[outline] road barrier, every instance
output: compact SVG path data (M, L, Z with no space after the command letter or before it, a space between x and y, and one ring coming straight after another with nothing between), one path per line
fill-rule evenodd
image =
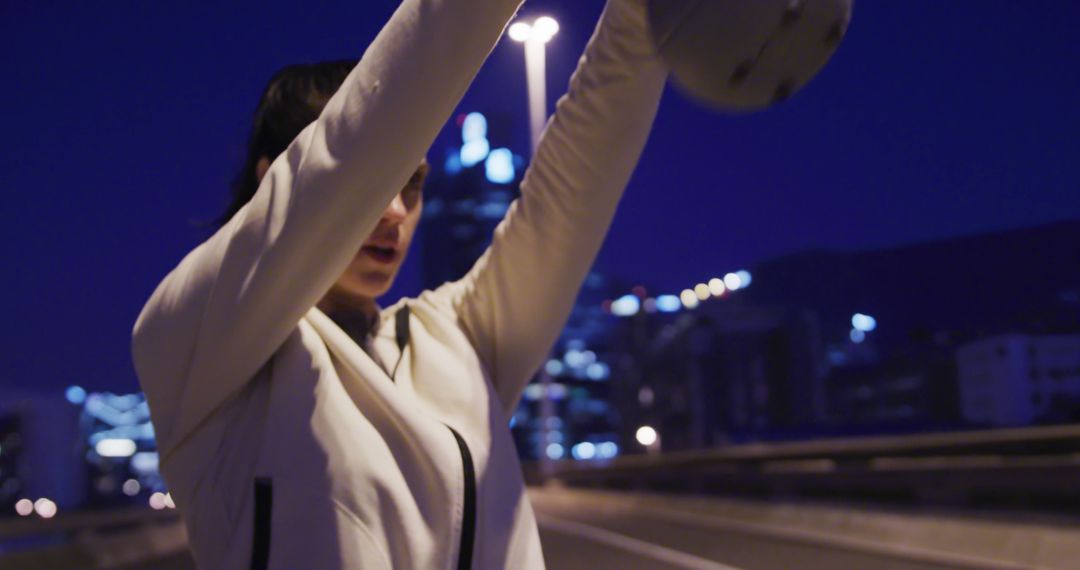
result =
M801 442L738 445L702 451L630 456L604 461L562 461L554 466L549 477L570 486L628 490L731 495L788 500L807 499L863 500L881 503L1034 510L1080 514L1080 425L1059 426L823 440ZM534 465L525 467L529 482L540 481Z

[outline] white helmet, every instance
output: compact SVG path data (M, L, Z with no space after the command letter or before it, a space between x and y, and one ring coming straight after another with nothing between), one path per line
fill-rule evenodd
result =
M851 18L853 0L649 0L650 26L659 51L671 68L675 81L691 95L723 111L754 111L785 100L808 83L821 69L835 51L844 36Z

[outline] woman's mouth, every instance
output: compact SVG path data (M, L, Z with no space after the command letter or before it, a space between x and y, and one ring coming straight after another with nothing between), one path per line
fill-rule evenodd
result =
M390 264L396 259L397 255L396 249L392 248L368 245L362 247L362 252L372 259L379 263L386 264Z

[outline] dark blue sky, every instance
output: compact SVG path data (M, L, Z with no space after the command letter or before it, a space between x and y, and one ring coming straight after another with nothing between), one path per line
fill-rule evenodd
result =
M791 101L766 113L735 117L709 113L670 92L599 262L608 273L674 292L699 280L792 251L814 248L865 249L1080 217L1080 44L1076 33L1080 4L1074 0L859 0L848 38L822 75ZM0 384L53 389L76 383L99 389L127 390L136 387L127 352L130 327L154 285L202 236L192 223L213 218L224 204L227 184L241 160L249 118L265 80L283 63L358 56L397 4L393 1L361 2L208 4L120 1L45 6L36 2L5 2L0 9L0 97L5 135L0 142L5 324ZM519 44L500 43L460 108L503 116L519 153L527 144L523 58ZM603 4L598 0L530 1L522 14L551 13L564 27L548 51L551 102L560 93ZM398 291L415 292L415 269L411 269ZM435 144L434 158L452 141L452 132Z

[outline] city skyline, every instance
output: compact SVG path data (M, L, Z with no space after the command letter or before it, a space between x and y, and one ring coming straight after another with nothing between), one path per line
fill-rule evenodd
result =
M666 94L655 130L598 261L609 274L676 292L718 272L750 266L791 252L818 249L868 250L1080 218L1080 165L1067 157L1080 155L1080 111L1068 99L1080 89L1080 78L1060 68L1079 55L1069 24L1079 15L1074 3L971 5L970 9L919 2L892 5L857 3L851 33L823 74L789 103L759 115L732 117L709 113L674 92ZM312 7L301 13L232 5L215 14L171 12L165 7L85 6L60 10L27 6L6 8L4 74L23 88L3 93L4 108L16 110L2 148L8 206L3 235L9 261L5 292L15 302L2 384L52 390L79 382L92 389L135 390L128 349L131 324L155 284L205 235L194 222L212 219L224 203L227 184L238 165L251 110L266 77L283 63L358 55L395 6L394 2ZM521 47L504 40L497 48L459 109L511 117L502 142L521 154L528 146ZM563 29L548 49L549 103L559 96L602 4L550 1L525 5L522 16L550 13L559 18ZM396 293L415 294L420 281L415 262L406 271ZM451 127L434 143L430 157L438 161L455 134Z

